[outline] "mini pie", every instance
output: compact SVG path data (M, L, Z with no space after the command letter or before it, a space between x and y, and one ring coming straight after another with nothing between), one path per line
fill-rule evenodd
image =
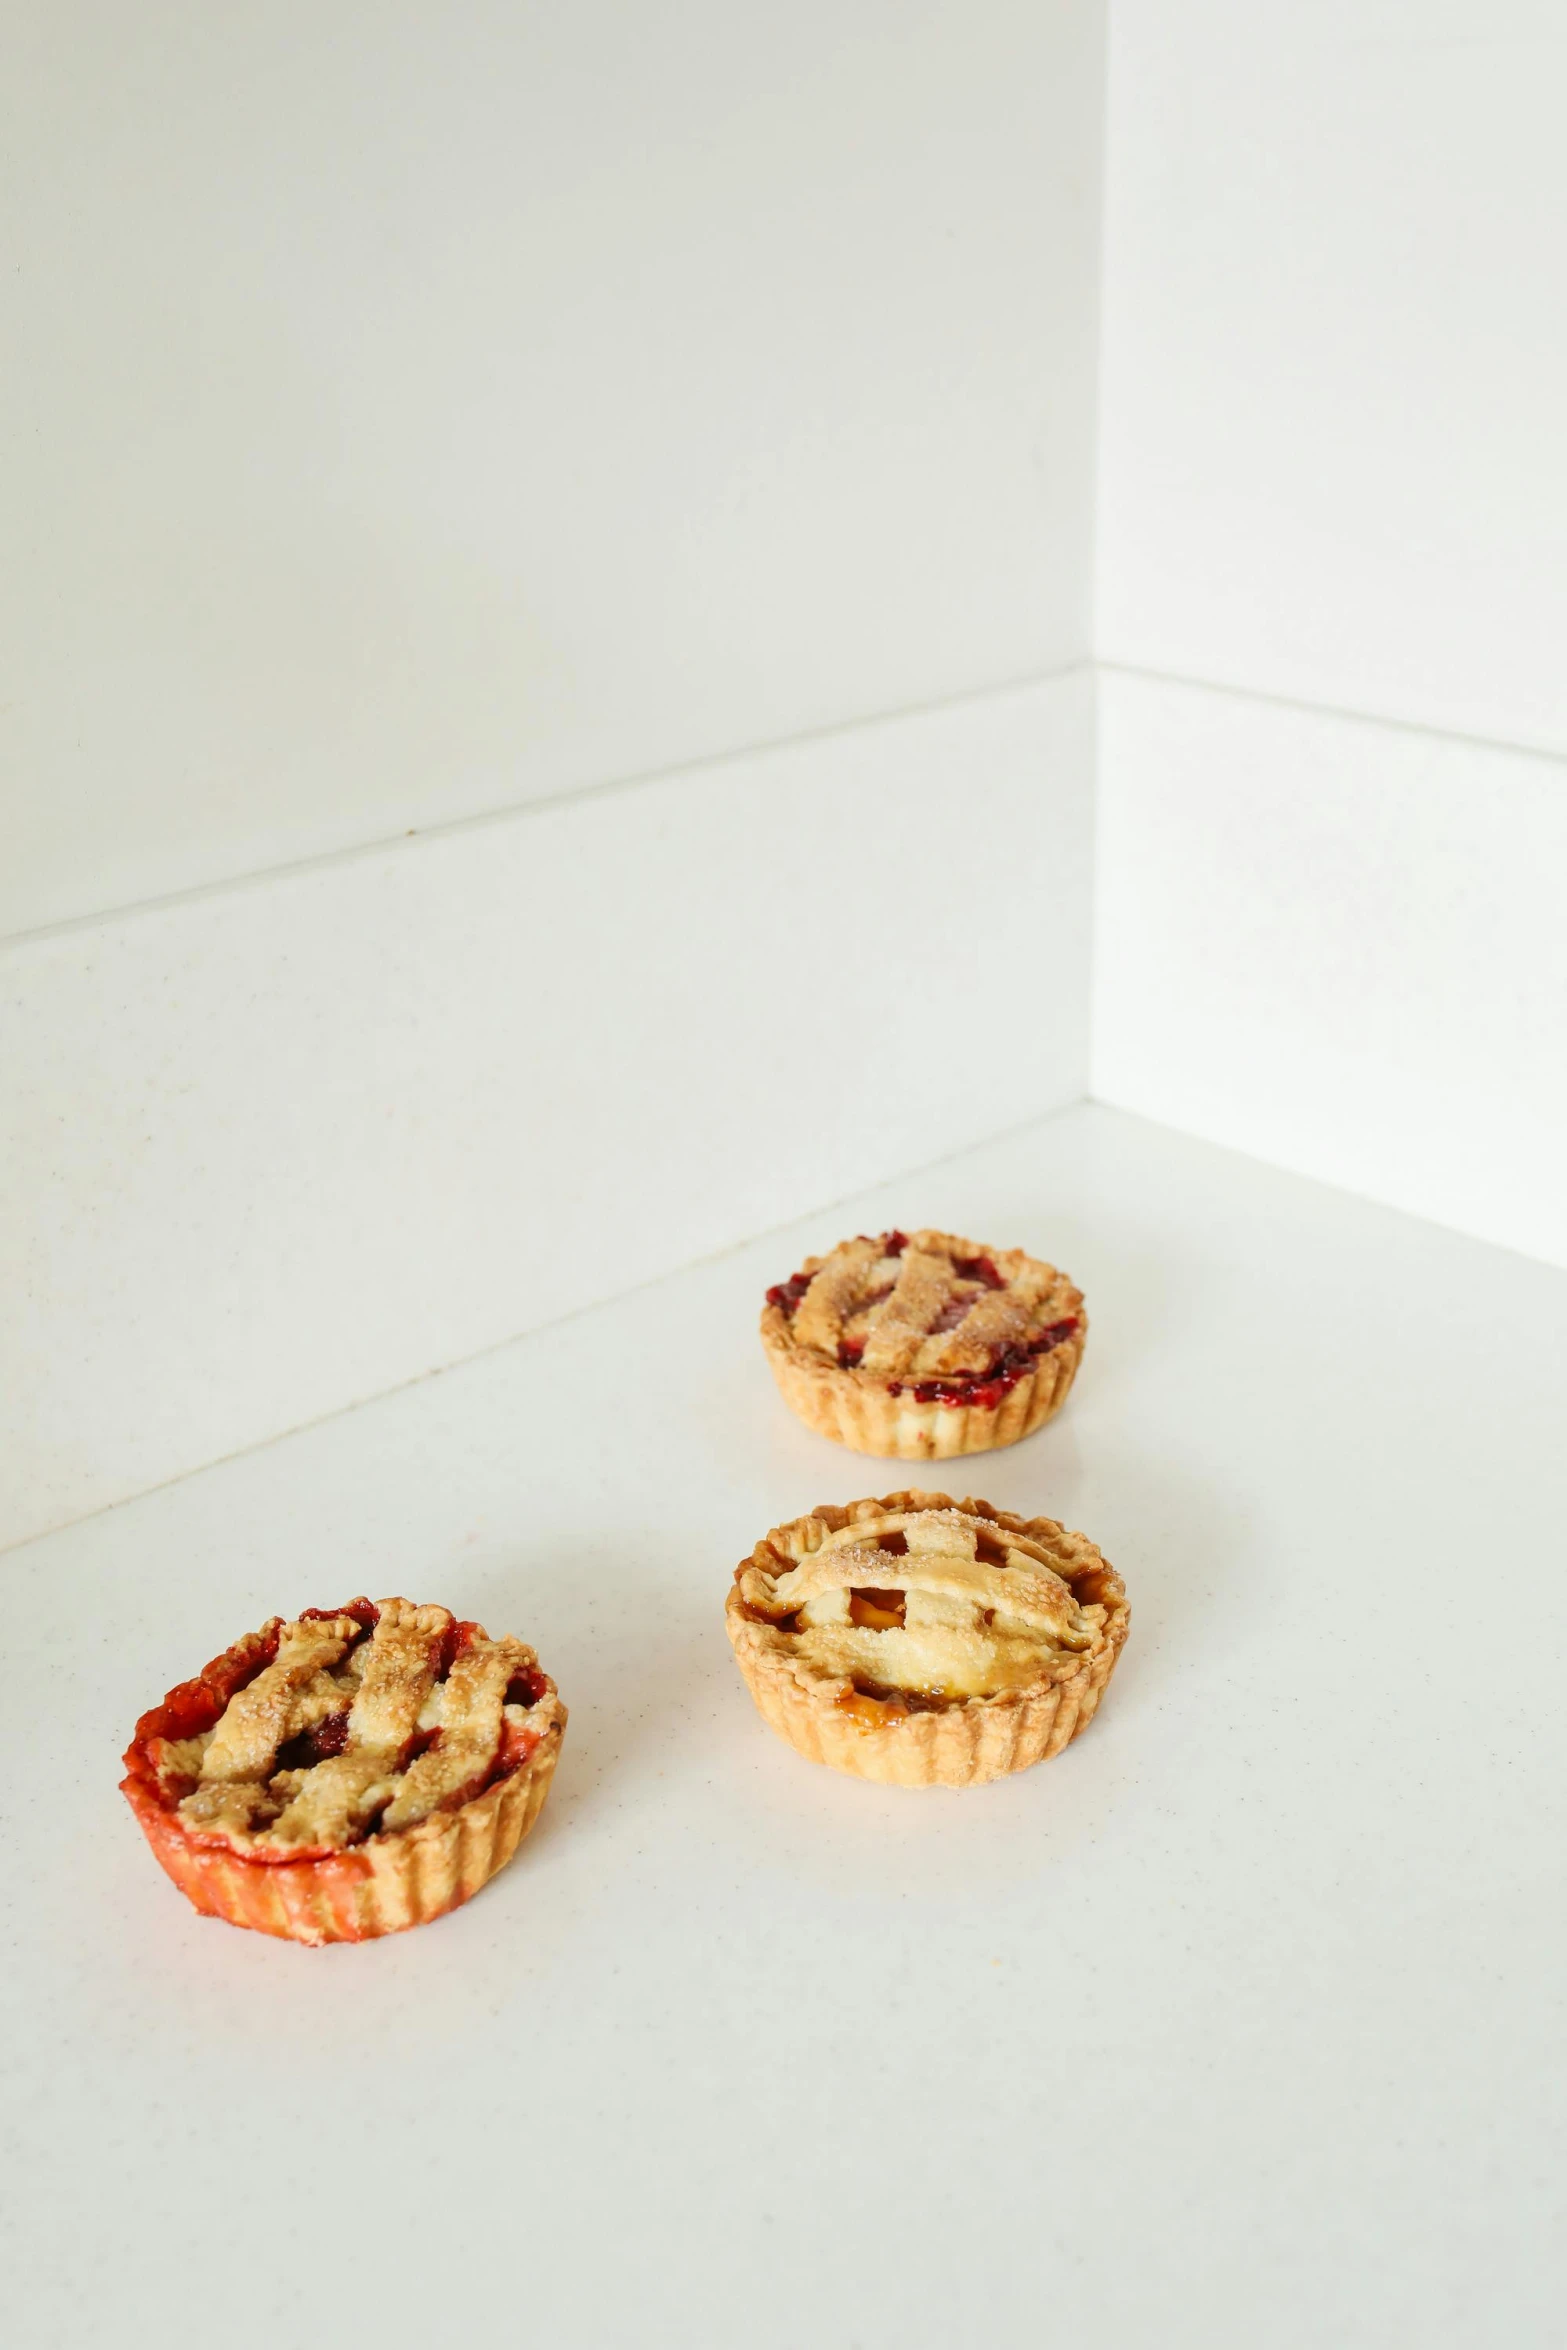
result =
M1091 1541L1048 1518L1024 1519L970 1498L957 1505L945 1494L907 1491L819 1510L772 1531L737 1569L726 1607L727 1631L751 1694L768 1724L807 1758L862 1778L908 1786L963 1786L995 1779L1060 1752L1092 1719L1126 1637L1130 1617L1123 1583Z
M985 1250L958 1236L929 1229L850 1239L768 1291L760 1325L763 1345L783 1396L797 1415L818 1432L859 1451L910 1460L956 1457L1011 1444L1042 1426L1062 1406L1076 1374L1088 1330L1082 1295L1064 1274L1019 1250Z
M126 1756L123 1790L160 1864L201 1913L305 1944L364 1940L429 1921L468 1899L510 1860L542 1810L562 1743L567 1711L532 1649L514 1638L495 1639L440 1606L358 1598L337 1609L308 1609L294 1622L275 1617L236 1643L139 1720Z

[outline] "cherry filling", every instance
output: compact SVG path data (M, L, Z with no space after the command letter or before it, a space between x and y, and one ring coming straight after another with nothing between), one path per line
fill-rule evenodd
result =
M349 1714L345 1711L332 1715L288 1741L278 1750L277 1769L308 1770L322 1761L341 1754L347 1745Z
M789 1277L785 1282L771 1286L765 1291L765 1302L780 1309L792 1320L815 1275L802 1269ZM860 1235L861 1239L879 1246L884 1257L898 1257L907 1249L907 1235L896 1229L880 1236ZM891 1284L871 1294L864 1304L875 1304L891 1294Z
M795 1273L785 1282L768 1288L765 1294L765 1301L768 1305L780 1308L791 1320L815 1276L803 1270Z
M307 1608L301 1611L299 1621L320 1621L342 1616L352 1617L361 1627L362 1633L372 1633L379 1622L380 1610L375 1604L361 1597L348 1602L340 1609L320 1608Z
M838 1352L838 1362L840 1368L854 1368L859 1366L863 1356L866 1342L863 1338L845 1338L839 1341Z
M212 1730L232 1700L277 1658L281 1624L260 1635L249 1635L209 1663L198 1677L179 1685L139 1719L124 1758L127 1795L136 1786L150 1793L163 1810L173 1810L194 1782L179 1783L167 1770L165 1747ZM278 1751L273 1770L307 1770L348 1750L350 1713L346 1706L285 1743ZM503 1716L499 1749L470 1793L516 1771L540 1744L541 1732L530 1724ZM436 1678L442 1682L481 1629L472 1621L454 1620L445 1628L437 1648ZM504 1698L505 1706L530 1711L552 1688L548 1676L536 1667L524 1667L511 1677ZM304 1609L300 1621L316 1621L349 1615L370 1635L379 1621L380 1609L361 1597L339 1607ZM442 1741L440 1727L416 1732L397 1761L401 1770ZM282 1857L298 1861L319 1856L302 1848ZM244 1856L258 1863L275 1860L277 1855L256 1853Z
M1001 1274L991 1258L984 1254L972 1257L953 1259L954 1271L960 1279L981 1281L990 1290L998 1290L1007 1287L1006 1277Z
M1031 1371L1037 1358L1057 1347L1078 1330L1077 1317L1067 1317L1025 1343L1004 1349L981 1375L963 1374L918 1383L888 1382L888 1392L895 1396L908 1391L917 1403L959 1404L991 1409Z

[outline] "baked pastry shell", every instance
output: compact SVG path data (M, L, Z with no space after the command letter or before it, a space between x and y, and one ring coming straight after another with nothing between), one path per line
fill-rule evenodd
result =
M912 1387L923 1382L909 1377L893 1382L863 1368L832 1363L798 1341L790 1316L782 1306L769 1302L762 1312L759 1335L782 1397L797 1416L816 1432L850 1449L875 1456L913 1461L955 1458L1009 1446L1036 1432L1060 1410L1075 1381L1089 1329L1081 1292L1063 1276L1062 1306L1076 1323L1075 1329L1042 1355L995 1404L917 1401ZM975 1256L985 1253L972 1242L948 1235L942 1237L955 1249ZM826 1259L806 1259L808 1268L815 1270Z
M994 1406L917 1401L908 1389L894 1397L885 1381L863 1371L824 1364L796 1345L781 1309L769 1306L763 1315L762 1339L778 1388L794 1413L819 1434L861 1453L913 1461L955 1458L1009 1446L1036 1432L1060 1410L1073 1384L1082 1355L1086 1324L1043 1356Z
M530 1713L540 1733L529 1754L460 1807L433 1813L406 1829L313 1857L283 1861L251 1859L224 1845L201 1840L162 1795L148 1749L152 1738L189 1735L214 1723L231 1696L252 1675L258 1637L251 1634L213 1661L197 1680L180 1685L140 1720L124 1758L127 1775L120 1785L158 1862L200 1913L249 1929L309 1945L367 1940L430 1922L467 1901L510 1861L542 1812L559 1756L568 1714L550 1678Z
M1065 1535L1073 1555L1063 1558L1055 1549L1066 1531L1055 1520L1022 1518L972 1498L957 1502L945 1494L899 1492L876 1500L877 1509L891 1511L955 1509L1047 1543L1055 1567L1082 1601L1104 1605L1106 1616L1092 1647L1020 1689L870 1722L841 1702L851 1685L816 1674L792 1658L764 1645L735 1583L726 1601L726 1627L741 1672L764 1721L803 1757L864 1780L911 1787L966 1787L1006 1777L1060 1753L1091 1721L1117 1663L1129 1629L1130 1612L1122 1579L1085 1536ZM826 1504L809 1515L833 1533L850 1523L861 1502L840 1507ZM778 1548L809 1519L776 1528L767 1539ZM754 1562L747 1558L736 1571L737 1577Z

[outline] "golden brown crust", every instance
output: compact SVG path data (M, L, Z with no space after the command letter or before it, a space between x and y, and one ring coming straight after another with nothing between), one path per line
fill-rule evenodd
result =
M307 1944L368 1939L428 1922L469 1899L510 1860L543 1809L568 1721L566 1707L530 1649L515 1641L491 1643L478 1625L456 1626L445 1609L415 1611L394 1601L349 1603L358 1616L327 1620L321 1635L359 1630L375 1614L394 1628L400 1619L425 1631L452 1630L467 1642L452 1670L467 1660L496 1677L513 1670L526 1678L518 1703L492 1707L501 1718L482 1787L465 1801L456 1800L463 1774L406 1825L391 1819L369 1835L333 1824L330 1843L301 1844L296 1858L272 1834L252 1832L247 1803L238 1804L232 1820L183 1796L226 1720L232 1724L225 1746L248 1739L273 1759L278 1732L298 1724L287 1666L306 1624L284 1626L279 1618L239 1641L140 1720L128 1751L122 1789L159 1863L202 1915ZM424 1683L399 1693L391 1670L380 1673L381 1689L365 1674L366 1711L412 1710ZM281 1773L281 1780L333 1779L345 1756L306 1771ZM388 1779L384 1794L414 1781L410 1771ZM236 1767L252 1768L249 1753L239 1753ZM256 1792L236 1782L236 1797Z
M992 1265L1024 1301L1010 1316L1025 1344L1028 1331L1055 1327L1060 1333L1026 1368L999 1381L985 1379L963 1325L955 1329L935 1367L931 1339L916 1353L920 1327L911 1317L903 1347L888 1344L905 1302L896 1291L871 1320L865 1363L842 1362L833 1351L834 1334L845 1325L855 1286L875 1261L875 1243L849 1241L826 1257L807 1258L801 1272L814 1278L794 1317L773 1292L761 1315L760 1336L779 1391L795 1414L818 1433L861 1453L913 1461L956 1458L1011 1445L1036 1432L1059 1411L1075 1381L1089 1327L1081 1292L1058 1270L1017 1250L985 1250L961 1236L926 1230L908 1237L906 1255ZM969 1330L994 1325L998 1342L1008 1337L1008 1295L980 1299L968 1319ZM899 1279L912 1318L927 1303L939 1312L939 1287ZM897 1363L898 1376L871 1366L885 1361Z
M144 1783L128 1779L121 1784L160 1864L201 1914L308 1945L370 1939L432 1921L469 1899L509 1862L539 1817L555 1771L567 1714L557 1699L557 1718L523 1766L453 1812L432 1814L417 1827L313 1860L268 1866L221 1847L195 1844Z
M767 1724L806 1758L871 1781L909 1786L982 1784L1059 1753L1092 1719L1124 1644L1130 1621L1124 1584L1093 1543L1048 1518L1025 1519L973 1498L956 1503L946 1494L905 1491L842 1506L828 1505L774 1530L737 1569L726 1605L726 1627L746 1684ZM953 1511L1027 1540L1071 1592L1090 1628L1089 1642L1042 1657L1038 1676L1021 1688L905 1711L896 1695L888 1704L863 1696L845 1676L816 1673L793 1652L754 1601L833 1535L889 1513ZM885 1572L891 1582L901 1562L888 1560Z

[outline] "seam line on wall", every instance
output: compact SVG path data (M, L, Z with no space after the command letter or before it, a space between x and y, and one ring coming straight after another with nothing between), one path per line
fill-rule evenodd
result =
M1115 1095L1099 1091L1093 1082L1085 1098L1069 1107L1096 1109L1223 1154L1375 1210L1405 1225L1421 1225L1480 1250L1509 1257L1528 1269L1567 1280L1567 1268L1551 1257L1541 1256L1514 1242L1501 1240L1464 1225L1450 1223L1426 1210L1407 1207L1384 1195L1311 1171L1289 1160L1265 1156L1255 1148L1226 1138L1203 1126L1180 1122L1170 1116L1157 1116Z
M1410 736L1538 760L1567 768L1567 750L1445 727L1391 715L1266 691L1212 678L1152 668L1137 664L1101 659L1091 665L1096 672L1184 688L1298 713L1375 727Z
M534 799L509 802L497 807L190 885L183 889L67 917L0 936L0 955L40 942L125 921L455 835L517 823L582 802L638 791L760 757L805 749L880 728L1015 695L1093 671L1094 663L1087 656L1060 666L994 682L926 702L902 705L780 738L746 744L637 773L566 788Z
M374 1406L401 1392L423 1385L714 1263L872 1191L919 1178L979 1150L991 1148L1051 1123L1074 1110L1095 1106L1086 1090L1067 1101L1001 1129L973 1137L934 1158L895 1171L830 1200L811 1205L783 1220L535 1325L514 1332L487 1345L272 1434L12 1542L0 1544L0 1558L9 1557L202 1475Z

